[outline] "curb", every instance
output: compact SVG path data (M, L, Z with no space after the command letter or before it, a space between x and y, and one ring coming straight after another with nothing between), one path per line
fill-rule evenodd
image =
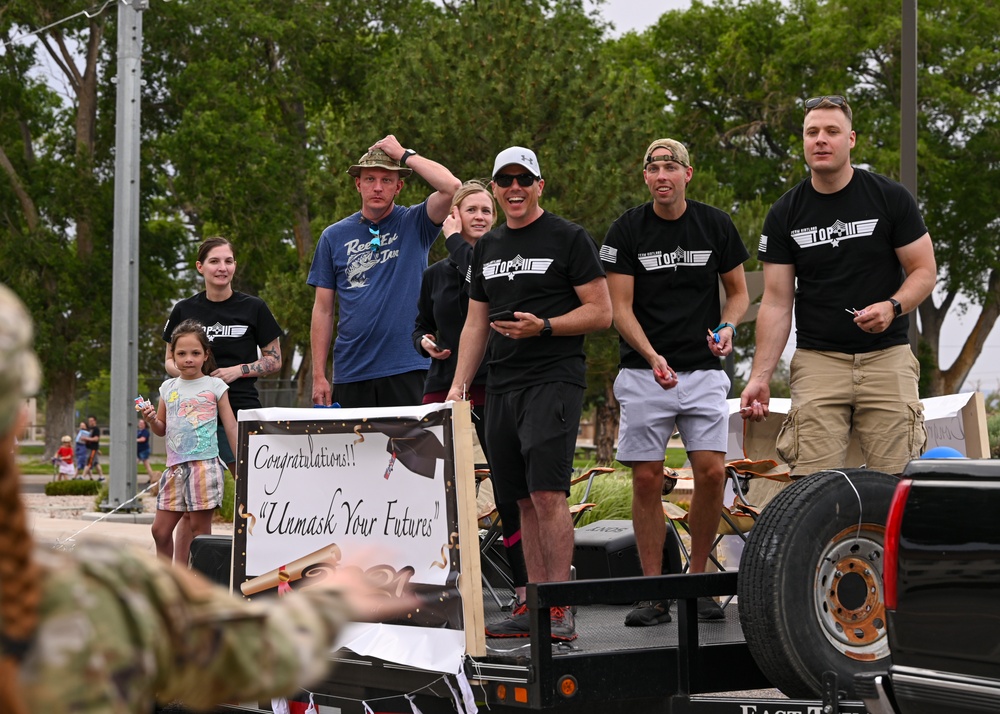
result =
M116 523L141 524L152 525L155 514L142 512L143 513L112 513L84 512L77 517L81 520L93 521L104 520L105 522Z

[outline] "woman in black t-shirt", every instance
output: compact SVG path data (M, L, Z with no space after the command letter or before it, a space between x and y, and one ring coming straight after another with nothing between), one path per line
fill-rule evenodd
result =
M195 267L204 280L205 290L178 302L173 308L161 336L166 343L164 367L168 374L175 377L180 374L171 356L170 339L176 326L187 319L195 319L204 325L218 368L210 375L221 379L229 385L229 399L235 415L242 409L261 408L255 379L280 371L282 362L280 344L282 331L265 302L258 297L235 291L232 286L236 270L236 261L232 244L225 238L217 236L205 239L199 247ZM230 450L220 421L219 448L220 456L234 475L236 458ZM182 538L192 538L185 518L177 528L177 552L186 552Z

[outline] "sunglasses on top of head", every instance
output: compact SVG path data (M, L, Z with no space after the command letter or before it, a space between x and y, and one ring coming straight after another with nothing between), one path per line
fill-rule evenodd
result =
M513 183L515 179L520 187L525 188L532 186L537 179L537 177L529 173L522 173L517 175L503 174L498 174L493 177L494 182L502 188L510 187Z
M841 95L825 95L823 96L813 97L806 100L804 106L808 110L814 109L825 101L838 107L842 107L848 103L845 97Z

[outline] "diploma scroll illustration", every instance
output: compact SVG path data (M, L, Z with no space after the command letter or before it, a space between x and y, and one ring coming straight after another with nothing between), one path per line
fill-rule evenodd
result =
M304 578L318 578L317 582L321 581L327 573L331 572L337 568L340 562L342 555L340 547L335 544L331 544L311 553L299 558L292 562L246 581L239 586L243 594L249 596L275 588L284 583L293 583Z
M357 567L355 566L341 566L342 552L338 545L331 544L292 562L274 569L241 584L240 588L243 594L248 597L277 587L281 593L287 592L295 582L304 581L297 586L303 588L319 584L340 567ZM406 589L414 574L414 567L406 566L398 570L386 564L377 564L362 571L369 585L389 597L400 597Z

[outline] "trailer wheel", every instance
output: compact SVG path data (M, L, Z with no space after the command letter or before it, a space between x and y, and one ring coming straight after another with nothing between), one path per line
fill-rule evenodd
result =
M884 527L897 477L864 469L820 472L804 478L778 493L753 526L742 557L738 588L739 613L747 644L758 666L774 685L791 698L821 697L823 672L836 671L839 688L855 700L854 681L855 673L888 670L889 654L882 582Z

